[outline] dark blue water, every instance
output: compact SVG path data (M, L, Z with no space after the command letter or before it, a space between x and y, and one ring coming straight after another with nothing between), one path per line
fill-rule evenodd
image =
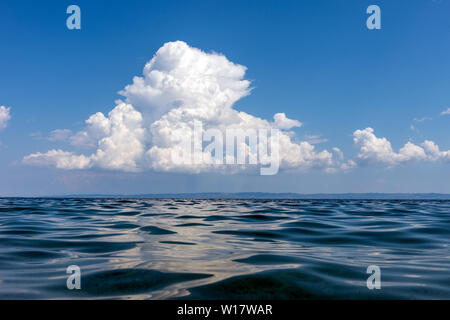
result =
M27 299L70 298L165 299L173 298L206 299L450 299L450 201L274 200L153 200L139 199L0 199L0 299L23 298ZM81 290L68 290L66 286L66 267L77 264L81 269ZM381 290L369 290L366 285L367 276L366 270L369 265L378 265L381 271Z

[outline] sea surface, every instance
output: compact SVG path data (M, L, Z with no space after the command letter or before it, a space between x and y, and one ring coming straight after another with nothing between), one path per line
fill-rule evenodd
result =
M0 299L304 299L450 299L450 201L388 200L235 200L151 199L52 199L0 198ZM69 276L66 272L70 265L80 266L81 274L81 290L69 290L65 284ZM367 286L367 268L372 265L379 266L381 274L381 288L369 290Z

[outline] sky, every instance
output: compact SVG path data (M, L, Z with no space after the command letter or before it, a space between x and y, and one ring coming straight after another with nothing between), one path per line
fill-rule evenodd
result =
M0 2L0 196L29 196L75 194L125 194L203 192L283 192L316 193L372 192L450 192L450 0L388 1L126 1L14 1ZM195 120L203 121L205 129L225 130L229 127L281 130L279 171L273 175L262 175L252 166L222 165L177 165L168 156L178 147L171 138L186 136ZM81 30L68 30L66 7L77 4L81 11ZM381 29L368 29L366 8L374 3L381 9Z

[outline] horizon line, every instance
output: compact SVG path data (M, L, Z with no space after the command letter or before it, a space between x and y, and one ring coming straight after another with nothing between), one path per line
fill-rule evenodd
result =
M107 194L99 193L77 194L47 195L21 196L0 196L0 198L151 198L156 199L160 198L169 199L235 199L350 199L369 199L414 200L427 199L440 200L438 199L450 200L450 193L428 192L392 192L388 193L380 192L363 192L357 193L353 192L335 193L307 193L285 192L180 192L178 193L150 193L128 194Z

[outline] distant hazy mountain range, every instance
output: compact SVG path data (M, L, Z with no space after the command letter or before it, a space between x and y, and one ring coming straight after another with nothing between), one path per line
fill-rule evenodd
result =
M397 199L401 200L410 199L432 199L436 200L440 199L445 200L450 200L450 194L430 193L357 193L327 194L323 193L317 194L280 193L244 192L237 193L176 193L172 194L168 193L164 194L147 194L125 195L86 194L54 196L48 196L46 197L65 198L149 198L154 199L159 198L190 199Z

